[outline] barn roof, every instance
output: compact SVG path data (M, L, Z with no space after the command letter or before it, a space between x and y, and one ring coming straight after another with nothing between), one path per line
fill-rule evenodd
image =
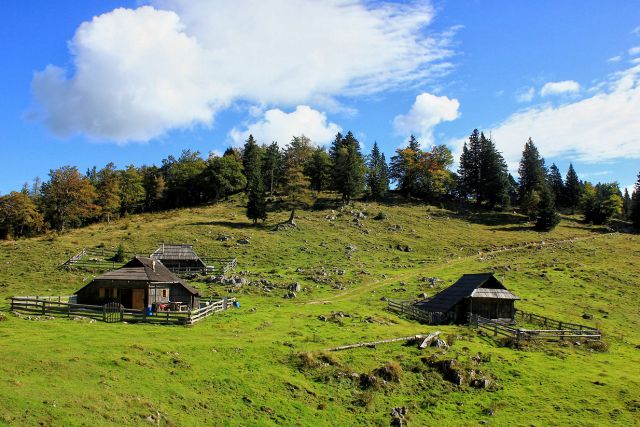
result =
M192 261L200 261L200 259L193 249L193 245L179 244L167 244L163 243L159 248L150 255L150 258L154 259L165 260Z
M182 285L190 293L194 295L199 295L199 291L192 287L169 271L160 261L145 257L137 256L118 269L107 272L97 277L91 282L87 286L96 281L135 281L153 283L174 283Z
M418 308L431 312L447 312L460 301L468 297L477 298L490 298L514 300L518 299L515 295L508 291L500 281L494 277L493 273L480 273L476 274L464 274L456 283L437 294L431 299L418 302L414 305Z

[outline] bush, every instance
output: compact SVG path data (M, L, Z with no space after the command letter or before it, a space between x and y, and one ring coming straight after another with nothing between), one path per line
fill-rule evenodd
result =
M111 260L115 262L124 262L126 257L124 247L121 243L117 248L115 253Z
M399 363L395 362L388 362L381 367L376 369L373 373L378 377L390 382L400 382L402 375L402 369Z
M387 217L387 215L383 212L379 212L372 218L375 220L385 220Z

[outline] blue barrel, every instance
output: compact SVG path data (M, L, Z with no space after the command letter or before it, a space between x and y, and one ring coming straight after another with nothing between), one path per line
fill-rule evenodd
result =
M240 308L240 305L239 300L238 302L237 300L233 302L233 306L237 308Z
M153 315L153 311L151 306L148 306L146 309L146 314L147 316L151 316Z

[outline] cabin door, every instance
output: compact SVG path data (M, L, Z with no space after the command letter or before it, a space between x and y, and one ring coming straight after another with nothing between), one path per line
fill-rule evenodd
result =
M143 309L144 307L144 298L145 290L143 289L133 289L132 292L132 309Z

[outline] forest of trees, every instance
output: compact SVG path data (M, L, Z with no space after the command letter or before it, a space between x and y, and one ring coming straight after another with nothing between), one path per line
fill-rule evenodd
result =
M564 178L555 163L548 168L531 138L526 142L518 170L518 180L509 174L506 162L492 140L475 129L463 147L456 173L450 169L454 161L451 151L444 145L437 145L425 150L415 137L411 136L406 146L396 150L389 163L376 142L368 156L362 153L360 144L352 132L338 133L328 148L315 146L306 136L295 136L284 149L276 142L261 144L250 135L242 148L228 148L222 156L212 155L205 159L197 152L186 150L177 158L169 156L158 166L127 166L119 170L112 162L98 170L95 166L83 174L76 167L66 166L50 171L48 179L43 182L38 178L21 190L0 197L0 238L16 238L36 235L49 230L59 231L142 212L150 212L216 202L236 193L246 193L246 215L254 224L266 220L269 209L288 209L289 223L294 224L296 210L312 206L321 192L333 192L343 204L359 198L380 201L386 200L392 183L404 200L419 200L429 203L454 203L463 209L508 210L516 208L530 219L540 231L552 230L559 221L558 210L569 214L582 213L586 222L603 225L613 219L629 221L640 230L640 173L633 193L621 192L617 183L592 183L580 180L571 164Z

